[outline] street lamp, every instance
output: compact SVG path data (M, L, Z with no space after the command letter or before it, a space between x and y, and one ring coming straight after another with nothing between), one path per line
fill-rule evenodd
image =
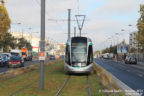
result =
M129 30L121 29L121 31L128 32L130 33L132 31ZM131 26L133 25L129 25L127 26Z
M119 37L117 36L123 35L119 33L115 33L117 40L117 46L119 43Z
M20 23L11 23L14 24L21 25L23 23L18 22ZM22 39L23 37L23 30L24 32L23 28L21 33ZM10 31L11 33L11 29L10 27Z
M117 49L118 51L119 41L119 35L123 35L119 33L115 33L115 34L117 38ZM117 62L119 59L119 55L117 50Z
M110 40L111 44L112 47L112 38L110 37L107 39Z
M22 23L18 22L20 23L11 23L12 26L12 24L16 25L20 25ZM12 33L12 29L10 25L10 33Z
M23 28L22 31L22 39L24 37L23 34L26 29L31 30L33 28L29 27L27 28Z

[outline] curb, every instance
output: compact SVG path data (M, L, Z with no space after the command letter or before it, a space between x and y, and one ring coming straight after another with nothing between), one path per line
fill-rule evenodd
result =
M131 88L121 81L116 77L109 72L105 69L106 73L110 75L112 77L112 81L113 79L119 87L124 91L126 95L135 96L143 96ZM102 68L104 68L98 64L95 62L96 65Z
M6 72L1 72L0 75L8 73L8 71L4 71Z
M140 62L137 62L138 65L144 66L144 63Z
M9 72L9 70L8 70L4 72L1 72L0 75L5 74ZM30 66L25 66L27 67L21 67L24 68L28 68ZM34 63L36 61L38 62L38 60L37 60L34 61L33 59ZM49 62L49 61L50 60L46 61Z
M5 74L9 72L9 70L8 70L4 72L1 72L0 75ZM27 67L21 67L24 68L28 68L30 66L25 66Z
M5 74L9 72L9 69L8 71L2 72L1 71L0 75ZM24 68L28 68L30 66L25 66L27 67L22 67Z

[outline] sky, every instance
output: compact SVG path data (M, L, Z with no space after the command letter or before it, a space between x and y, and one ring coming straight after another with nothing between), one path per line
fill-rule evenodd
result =
M140 4L144 4L144 0L46 0L46 38L56 41L60 43L65 43L68 37L67 34L67 22L62 20L68 18L68 9L72 9L71 14L71 19L75 20L75 15L86 15L86 20L83 27L82 31L83 35L81 36L85 36L91 38L94 44L94 50L100 50L110 46L111 42L113 46L115 44L116 44L122 41L122 40L126 40L126 43L129 43L129 33L137 30L136 26L138 18L140 17L139 10L139 8ZM36 32L40 32L40 0L8 0L5 4L12 22L11 26L11 30L13 31L17 31L27 33L33 32L33 35L37 36L41 34L35 33ZM74 26L78 27L76 22L73 21L71 24L71 31L73 34L74 30ZM54 19L59 21L50 21L50 19ZM77 28L77 33L79 33L79 31ZM120 33L117 36L116 33ZM130 24L133 26L128 26ZM123 29L126 31L121 31ZM32 28L31 30L28 28ZM17 24L20 23L22 24Z

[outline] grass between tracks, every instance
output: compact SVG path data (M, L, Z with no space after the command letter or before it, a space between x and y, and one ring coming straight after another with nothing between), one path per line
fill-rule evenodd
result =
M58 90L60 89L67 77L67 76L64 72L63 65L64 67L64 61L62 60L58 60L60 61L54 61L45 64L45 88L44 90L40 90L39 87L39 82L36 83L31 86L30 87L23 90L14 96L55 96ZM6 74L2 75L0 75L0 96L9 96L13 93L14 93L20 89L32 83L37 80L39 81L39 65L34 65L36 66L32 66L26 69L20 68L22 69L12 70ZM88 96L86 77L87 76L81 75L73 75L65 87L60 95L61 96ZM101 73L99 73L95 71L89 76L89 80L91 89L92 96L105 96L107 95L102 92L100 92L100 90L104 89L109 85L105 85L103 84L99 74L104 73L100 71L99 72ZM95 65L94 67L94 71L96 69L98 70ZM114 96L118 96L120 95L116 95ZM113 96L115 95L110 95Z

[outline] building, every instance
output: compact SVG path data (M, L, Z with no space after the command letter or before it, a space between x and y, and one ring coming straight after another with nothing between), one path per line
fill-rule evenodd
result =
M65 44L60 44L57 42L53 40L51 40L51 41L46 38L46 52L50 55L58 55L58 56L66 54L65 53Z
M63 44L57 44L57 49L56 53L59 55L65 55L65 50L66 46L63 42Z
M65 51L65 44L57 44L59 43L53 40L50 41L48 38L46 38L45 43L46 43L45 46L45 50L48 54L53 55L64 55ZM22 38L23 37L24 38L31 43L32 47L32 51L37 52L41 51L40 50L39 46L40 38L38 37L32 36L32 35L28 33L16 32L11 32L12 36L14 36L16 38Z
M131 48L133 48L137 49L137 45L138 45L136 38L136 33L138 32L132 32L134 33L130 33L129 42L130 49Z
M11 32L12 36L14 36L16 38L22 38L22 37L26 39L27 41L31 42L31 35L27 33L17 32Z
M39 48L40 50L39 46L40 38L36 37L32 37L31 46L32 44L32 51L39 52Z
M11 32L12 36L14 36L16 38L22 38L22 37L26 39L27 41L31 43L33 49L31 50L37 52L39 51L39 44L40 38L38 37L32 36L32 35L28 33L16 32Z

